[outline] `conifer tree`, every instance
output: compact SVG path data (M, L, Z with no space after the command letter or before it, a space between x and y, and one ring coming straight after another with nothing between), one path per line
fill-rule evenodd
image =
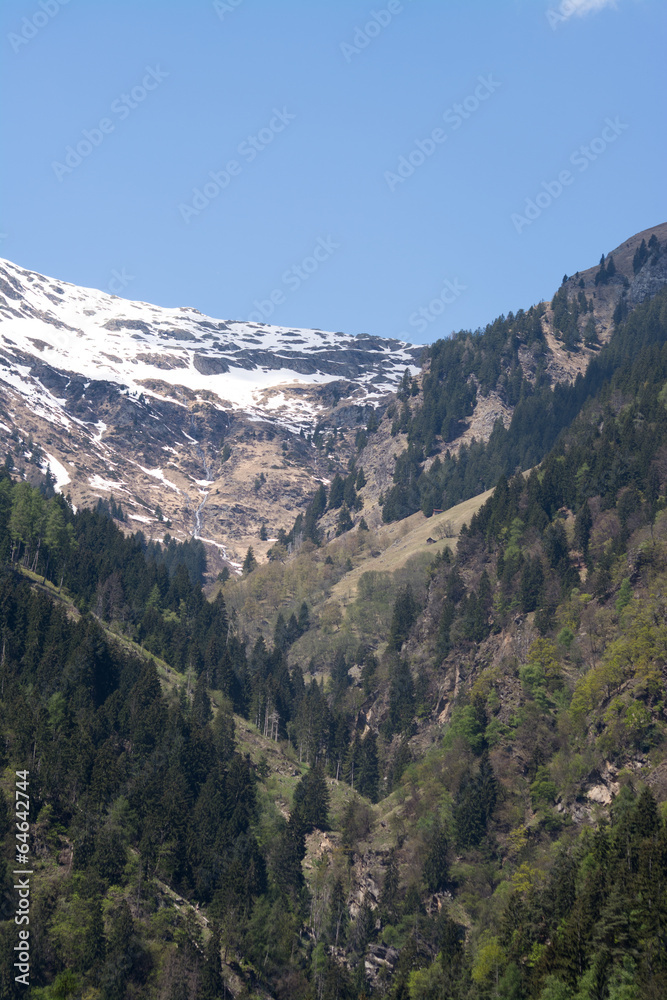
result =
M123 900L114 913L111 922L111 928L105 963L101 978L102 993L105 1000L123 1000L127 984L132 968L136 952L136 941L134 933L134 924L127 901Z
M642 239L641 243L635 252L633 259L633 271L636 275L648 258L649 252L647 248L645 239Z
M298 623L299 633L302 634L306 632L310 626L309 611L307 603L303 601L299 609L298 620L297 618Z
M536 555L535 557L530 557L525 561L521 576L520 585L521 606L524 613L528 613L535 610L541 603L544 585L544 574L540 557Z
M106 955L106 944L104 934L104 924L100 897L95 895L89 904L90 919L84 932L82 959L84 967L80 970L97 975Z
M256 568L257 564L252 547L249 547L246 553L243 564L242 570L244 575L248 575Z
M478 845L483 833L482 814L479 801L478 791L476 785L468 779L463 782L456 797L455 805L453 810L455 823L457 845L464 849Z
M377 802L379 797L379 784L380 778L377 747L377 736L371 729L360 743L360 755L357 781L355 786L359 793L367 797L373 802Z
M415 711L415 704L414 685L408 661L400 657L394 661L390 676L389 713L384 726L384 735L390 737L397 732L408 732L412 727Z
M441 892L447 888L449 880L449 865L448 861L449 843L444 829L440 825L436 830L424 860L422 872L428 891L432 893Z
M349 511L347 504L343 503L340 510L336 525L336 535L337 537L348 531L354 526Z
M203 672L198 678L196 683L192 706L192 719L197 726L203 727L209 722L212 717L211 701L206 686L206 677Z
M444 996L456 996L455 986L460 979L464 956L464 950L465 928L456 922L445 912L441 920L440 949L440 956L444 977Z
M361 740L358 731L355 731L353 739L349 745L345 757L343 772L344 779L353 789L358 790L358 783L359 767L361 759Z
M340 474L336 473L330 487L328 506L328 510L335 510L340 508L344 501L344 482Z
M295 789L291 822L305 834L311 833L316 827L322 830L328 829L328 815L330 800L323 766L319 762L300 779Z
M335 654L331 670L332 692L332 700L334 705L342 698L349 685L349 665L342 650L338 649Z
M411 587L407 584L398 594L395 599L388 641L389 649L400 650L417 618L419 611L419 607L414 597Z
M275 626L273 639L274 647L283 652L288 646L288 632L287 625L284 619L283 613L279 611Z
M334 948L346 943L349 921L349 915L345 893L340 878L336 878L333 886L329 905L328 938Z
M348 509L354 509L356 504L357 496L356 497L355 483L356 475L353 470L348 477L344 480L344 503L347 505Z
M379 902L381 912L385 914L386 919L391 923L395 920L398 913L399 871L398 861L395 849L391 849L386 870Z
M205 951L205 960L202 967L196 1000L218 1000L222 995L223 987L221 954L221 936L219 927L214 926Z
M587 321L584 330L584 342L587 347L593 347L599 345L599 340L596 328L596 324L594 319L591 315Z

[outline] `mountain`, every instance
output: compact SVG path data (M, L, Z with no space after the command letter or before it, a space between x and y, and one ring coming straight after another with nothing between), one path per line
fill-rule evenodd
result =
M129 530L116 503L73 506L34 465L12 467L31 444L16 435L0 486L0 995L26 995L14 976L16 888L11 857L30 853L30 990L37 1000L217 1000L224 996L270 1000L660 1000L667 992L667 286L662 226L609 255L594 269L564 280L552 301L427 348L420 374L404 374L396 390L340 435L334 406L308 447L336 471L301 497L297 519L271 546L268 560L211 580L200 540L154 542ZM477 443L461 441L490 394L505 395L511 414ZM403 478L422 508L399 518L388 506ZM433 502L467 490L499 469L493 488L440 511ZM29 766L30 808L15 810L15 788ZM556 359L568 370L555 378Z
M383 516L386 521L399 519L420 510L449 507L494 486L500 474L509 475L517 468L527 469L541 460L596 386L594 361L620 321L667 283L666 224L636 235L602 258L598 266L564 278L552 301L500 317L481 331L462 331L427 348L420 393L402 392L392 410L392 434L404 433L407 447L398 457L393 478L395 485L383 496Z
M250 539L255 543L263 520L271 533L292 521L302 501L338 465L319 454L310 442L316 428L335 407L337 427L354 426L394 388L407 367L415 366L423 350L405 343L377 337L286 328L211 319L191 308L165 309L57 281L5 262L0 263L0 398L5 428L38 448L41 468L48 462L60 488L66 487L76 505L114 497L134 527L143 526L147 535L165 533L160 517L170 521L176 537L203 536L233 560L243 554ZM14 458L20 465L24 456L20 448Z
M211 319L191 308L167 309L56 281L4 261L0 265L0 420L12 439L12 462L30 472L50 466L58 488L67 490L76 506L106 502L131 531L140 527L148 537L202 538L212 571L228 566L238 570L249 545L262 560L283 528L288 532L322 483L347 472L351 461L365 470L364 516L370 525L461 502L493 486L500 473L529 467L545 455L561 425L547 416L555 388L575 382L611 335L618 309L626 313L667 281L667 258L648 249L652 238L660 247L667 237L667 224L636 234L605 257L605 263L565 278L554 300L498 319L483 331L463 331L426 349L388 339ZM337 515L325 517L322 527L330 533L337 531ZM418 374L406 389L405 369ZM535 431L540 419L545 429L540 441Z

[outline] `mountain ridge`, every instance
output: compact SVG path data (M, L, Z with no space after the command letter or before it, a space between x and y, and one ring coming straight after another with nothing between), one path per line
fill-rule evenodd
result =
M14 836L8 818L15 773L31 757L35 855L34 968L40 996L141 996L217 1000L225 986L236 997L415 1000L659 1000L667 984L667 771L667 603L667 289L660 278L665 249L657 239L636 274L659 278L656 294L627 309L608 254L590 277L611 312L611 337L591 350L585 377L566 383L523 379L511 422L528 398L534 407L522 455L545 453L532 469L499 474L492 490L453 509L380 522L379 476L390 474L395 451L432 448L431 474L446 434L460 430L492 387L516 396L520 350L545 360L545 311L575 358L592 311L576 275L571 298L565 281L549 306L461 335L451 343L460 367L448 372L436 344L421 375L406 374L384 408L372 409L364 427L344 400L318 428L312 443L285 430L279 450L292 462L299 447L349 474L319 483L310 504L288 536L272 546L271 560L202 588L205 559L198 543L151 543L118 518L118 507L75 510L29 462L27 468L0 468L0 716L4 733L0 835ZM0 984L10 997L12 924L0 921ZM224 412L224 439L240 450L249 429ZM173 476L142 461L161 496L173 491ZM545 437L537 416L544 399L560 434ZM38 444L10 438L16 459L38 455ZM206 463L209 439L191 434L196 461ZM212 492L206 479L196 513L201 528ZM491 456L504 443L496 425L485 446ZM83 388L108 399L100 382ZM445 420L427 408L441 403ZM265 481L252 494L261 504Z
M423 349L403 342L363 334L356 336L212 319L191 308L167 309L60 282L5 262L0 265L0 386L8 433L17 422L25 438L40 444L59 488L68 487L76 504L112 498L125 506L129 519L163 536L162 515L177 536L193 535L207 539L214 563L216 550L226 556L230 547L230 564L243 555L248 540L257 537L263 518L255 516L253 485L259 476L272 480L263 491L271 530L293 519L302 497L338 466L307 443L304 435L347 393L348 422L379 403L407 368L414 367ZM216 492L208 490L214 465L218 474L231 458ZM51 445L54 429L61 440ZM291 450L297 462L284 456Z
M29 475L31 464L43 469L49 464L59 489L68 489L75 504L111 503L125 514L124 528L140 528L151 538L161 538L167 528L176 538L199 537L206 545L212 570L238 569L249 545L261 561L281 528L289 529L322 482L327 482L353 462L367 471L362 514L371 525L381 517L378 501L391 493L394 467L409 439L404 432L422 404L422 389L439 342L426 348L363 334L357 336L213 319L190 307L166 309L58 281L0 261L0 421L12 441L13 461ZM603 283L596 280L600 264L564 280L554 301L538 307L541 349L520 345L513 356L484 346L500 376L483 384L463 367L454 385L457 392L467 384L474 401L452 406L449 440L439 440L423 468L428 471L434 459L488 441L498 424L509 427L517 404L511 386L518 376L530 390L540 370L553 385L573 382L612 334L615 310L629 298L631 307L667 279L663 262L654 274L646 260L636 276L631 264L639 246L653 235L667 239L667 224L631 236L610 254L617 260L616 274ZM592 312L596 343L571 344L557 326L553 305L565 295L566 312L582 294ZM415 375L416 399L400 404L401 382L406 368ZM322 526L329 532L336 530L335 518L326 516ZM453 338L469 337L483 345L486 334L459 334ZM586 316L574 320L583 339ZM469 497L493 484L480 481ZM435 491L434 507L443 504ZM419 509L420 498L406 512Z

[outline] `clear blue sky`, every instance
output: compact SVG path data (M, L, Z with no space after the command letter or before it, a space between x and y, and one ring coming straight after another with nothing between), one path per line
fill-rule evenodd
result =
M68 0L6 0L0 11L3 157L0 254L26 267L73 282L168 306L191 305L214 316L243 320L262 308L276 324L398 336L425 343L552 295L564 273L587 267L632 233L665 220L665 51L667 8L663 0L485 0L217 0ZM539 215L527 225L516 218L541 191ZM209 176L233 164L223 191ZM193 200L196 187L213 195L207 205ZM570 176L559 195L554 181L566 169Z

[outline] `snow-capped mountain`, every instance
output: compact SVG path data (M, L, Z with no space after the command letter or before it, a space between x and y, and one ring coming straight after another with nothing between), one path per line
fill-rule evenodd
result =
M179 389L186 389L200 399L216 399L225 410L241 410L250 416L280 420L293 429L311 428L320 408L314 398L286 394L284 386L320 385L339 380L352 380L355 402L374 401L393 389L407 366L413 365L420 349L402 342L364 335L357 336L209 318L193 308L164 308L61 282L20 268L7 261L0 261L0 344L32 356L54 369L116 384L131 393L170 399L184 406ZM29 392L48 407L53 405L36 384ZM11 379L17 389L26 388L25 378ZM32 383L41 380L36 372Z
M399 341L370 336L297 329L210 318L193 308L164 308L73 285L0 261L0 423L14 466L49 465L61 489L69 490L75 503L94 503L100 497L120 502L131 525L156 538L164 535L163 517L172 522L172 534L202 536L234 561L249 543L255 545L263 521L270 536L279 527L288 527L316 486L346 460L359 425L396 385L407 366L415 370L421 349ZM317 426L336 435L336 450L315 449L309 439Z

